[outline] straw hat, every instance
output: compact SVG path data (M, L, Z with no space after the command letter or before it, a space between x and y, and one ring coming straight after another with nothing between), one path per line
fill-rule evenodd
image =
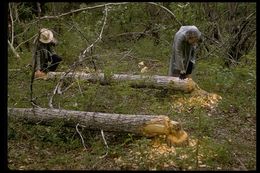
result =
M43 43L49 43L54 39L52 31L49 30L45 28L42 28L40 31L41 35L40 33L40 37L39 41Z

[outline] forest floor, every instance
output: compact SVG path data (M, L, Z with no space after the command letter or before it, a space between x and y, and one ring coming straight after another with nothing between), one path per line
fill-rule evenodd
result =
M230 68L224 68L216 59L202 59L198 61L192 78L201 88L210 93L215 93L223 98L213 105L207 98L197 97L187 93L146 88L140 89L132 88L125 84L102 85L74 80L67 80L64 84L64 88L71 87L61 95L56 95L54 99L54 107L71 110L75 110L130 114L140 114L167 115L173 120L181 123L184 129L190 135L190 145L185 147L168 147L162 138L148 138L137 136L133 134L105 132L105 136L109 149L104 144L100 131L94 131L86 129L80 129L83 136L86 148L82 145L81 139L75 128L62 127L62 122L49 126L25 124L8 117L8 169L31 170L150 170L256 170L256 88L255 55L251 54L243 58L248 59L247 63ZM104 60L96 65L102 67L104 73L121 73L140 74L141 68L137 64L143 61L149 69L144 74L167 75L168 65L168 60L144 58L136 56L128 50L120 51L104 50L99 58ZM11 56L8 59L8 107L28 108L32 107L30 103L30 88L31 68L26 65L30 62L31 54L23 54L23 59L18 60ZM50 80L35 80L33 84L33 94L40 107L48 107L48 101L57 83L57 79ZM65 59L56 71L65 71L68 67ZM93 69L89 64L89 68L79 66L78 71L88 71Z

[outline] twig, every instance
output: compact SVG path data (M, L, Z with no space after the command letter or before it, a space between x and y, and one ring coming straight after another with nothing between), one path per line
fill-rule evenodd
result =
M201 113L199 113L198 120L198 134L199 132L198 136L196 148L196 169L200 168L199 167L199 163L200 157L199 158L200 143L202 136L201 130L202 132L201 125L201 121L202 121L201 117L202 119L201 115L202 117Z
M18 7L20 3L13 3L14 13L15 11L15 17L14 22L18 21L19 24L20 22L18 12L17 6Z
M15 35L14 38L18 37L18 36L22 35L26 32L28 32L26 31L32 27L31 25L32 25L38 22L40 20L37 20L31 23L25 24L27 25L22 28L26 28L22 30L24 31L20 33ZM28 26L27 27L27 28L24 27Z
M58 90L61 86L63 82L63 81L60 80L53 91L53 95L51 97L49 101L49 104L48 104L50 108L53 108L53 103L52 105L54 95L56 94ZM65 73L65 75L66 75L66 74Z
M35 34L35 35L25 41L21 42L15 49L16 50L23 44L29 41L37 36L39 34Z
M127 51L126 55L125 53L124 55L121 59L120 57L120 60L124 59L125 57L129 56L130 52L131 54L132 49L128 50L130 51Z
M95 6L91 7L80 8L80 9L70 11L70 12L59 14L61 15L53 16L44 16L39 19L56 19L70 14L78 12L92 9L99 8L107 6L116 5L121 5L129 3L130 2L124 2L122 3L108 3Z
M103 158L107 156L109 147L108 147L104 134L102 129L101 128L101 132L102 138L103 139L105 146L106 144L106 151L105 155L99 157L102 158Z
M16 51L12 44L11 44L9 40L8 39L8 44L10 47L12 51L17 58L20 58L20 56Z
M247 20L257 12L255 11L247 17L246 16L246 20Z
M235 157L239 162L242 167L243 170L246 171L248 170L242 161L237 157L236 153L233 153L233 154Z
M93 47L94 45L95 44L102 39L102 35L103 33L104 27L106 24L107 19L108 9L106 5L105 6L105 14L103 18L104 18L103 21L104 19L103 25L100 32L99 37L88 47L83 51L83 55Z
M34 109L35 107L40 108L42 108L36 104L32 99L31 101L31 103Z
M115 36L113 37L118 37L128 35L148 35L148 33L146 32L128 32L126 33L122 33Z
M171 11L167 8L163 6L153 2L147 2L150 4L155 5L160 7L172 15L179 25L182 26L182 24L177 18L172 11Z
M85 55L87 52L92 53L92 51L91 51L94 47L95 44L102 39L102 37L103 31L107 21L108 9L108 8L105 4L105 9L104 11L105 13L103 17L103 24L99 35L97 39L89 46L81 53L80 52L79 58L79 62L80 62L87 58L87 56ZM97 69L95 63L91 57L91 62L92 62L96 72Z
M79 89L81 95L83 96L83 94L80 86L79 81L80 80L76 79Z
M14 39L14 23L12 14L11 3L9 3L9 10L10 14L8 15L10 15L11 23L11 43L8 39L8 44L10 47L12 51L17 58L20 58L19 54L17 53L15 48L13 47Z
M61 81L60 85L58 87L57 92L58 94L62 94L61 87L63 85L63 81Z
M73 23L70 23L65 20L64 22L68 25L71 26L68 30L68 32L74 28L76 29L76 32L77 30L80 34L81 35L82 35L84 39L88 42L89 42L89 41L79 28L73 24L74 21L71 22Z
M29 25L32 25L36 23L39 23L40 20L49 19L57 19L64 16L74 13L82 11L89 10L97 8L99 8L103 7L107 5L107 6L114 5L121 5L129 3L130 2L125 2L123 3L109 3L95 6L91 7L79 8L81 9L74 10L67 13L63 13L59 15L53 16L45 16L41 17L37 16L39 17L34 21L31 21L33 22L27 24L28 26L23 32L16 35L13 37L16 37L22 34L28 30L31 26Z
M84 140L79 130L78 131L79 122L76 126L76 130L77 132L80 136L82 143L82 144L84 147L86 151L88 149L86 148Z
M75 82L72 83L62 91L59 92L63 93L66 92L74 83Z
M21 69L8 69L8 71L21 71Z

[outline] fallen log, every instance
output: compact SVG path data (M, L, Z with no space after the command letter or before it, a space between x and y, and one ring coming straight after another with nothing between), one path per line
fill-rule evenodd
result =
M78 124L88 129L109 131L120 132L127 132L149 137L152 137L162 135L166 136L167 144L177 146L182 145L186 145L188 142L188 135L183 129L180 123L172 120L168 117L163 115L156 116L152 115L141 115L119 114L115 114L95 112L89 112L68 110L60 109L34 108L8 108L8 116L20 120L20 119L24 120L29 123L42 124L49 125L54 122L61 121L66 126L72 126L74 127Z
M141 88L146 88L144 87L153 88L157 88L162 89L160 88L170 89L178 91L183 91L188 93L194 91L198 86L191 78L187 78L183 80L179 79L178 77L164 76L152 75L154 76L144 75L140 75L120 74L106 75L103 73L96 73L72 72L68 73L62 72L49 72L47 76L48 79L64 77L65 78L73 78L81 80L85 80L91 82L99 82L102 84L109 84L113 82L119 82L123 81L125 82L129 82L130 86Z

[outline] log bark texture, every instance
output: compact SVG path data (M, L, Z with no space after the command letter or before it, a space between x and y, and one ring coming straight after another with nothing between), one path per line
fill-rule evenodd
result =
M166 116L162 115L157 116L153 115L142 115L120 114L115 114L95 112L89 112L68 110L60 109L34 108L8 108L8 114L9 116L19 120L20 119L24 120L30 123L41 124L45 124L49 125L53 122L62 121L64 125L74 127L78 124L88 129L109 131L122 132L128 132L144 136L153 137L151 136L165 135L167 142L171 145L182 145L187 143L188 139L188 135L182 128L181 124L175 121L170 120L170 118Z
M146 88L144 87L153 88L159 88L159 89L163 88L170 89L178 91L183 91L188 93L193 91L197 88L198 88L197 84L190 78L187 78L183 80L179 79L178 77L164 76L152 75L154 76L142 75L118 74L109 75L107 76L103 73L92 73L76 72L72 73L72 72L68 73L62 72L49 72L47 77L51 79L54 78L72 78L89 81L92 82L99 82L102 84L109 84L113 82L129 82L130 86L141 88Z

